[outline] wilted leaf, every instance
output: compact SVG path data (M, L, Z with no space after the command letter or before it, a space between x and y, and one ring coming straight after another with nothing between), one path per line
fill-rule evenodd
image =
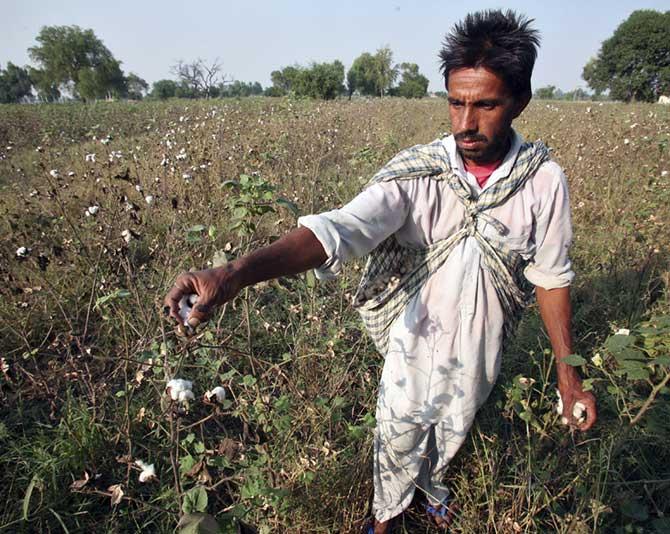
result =
M73 490L79 490L85 486L86 486L90 479L90 474L86 471L84 471L84 473L83 478L79 480L75 480L71 485L70 488Z
M111 493L111 505L114 506L120 503L124 495L124 492L121 484L116 484L107 488Z

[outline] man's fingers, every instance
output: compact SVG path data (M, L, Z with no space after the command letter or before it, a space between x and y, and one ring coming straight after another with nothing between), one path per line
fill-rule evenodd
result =
M202 302L199 301L194 307L188 317L187 322L191 327L196 328L200 324L208 320L213 309L213 305L211 305L208 301Z
M164 303L166 307L169 307L169 316L179 323L183 323L179 313L179 303L183 296L195 293L192 278L187 274L183 274L177 278L173 287L168 293L165 299Z
M595 423L597 419L597 412L595 400L591 398L587 398L582 400L582 401L586 407L586 421L579 426L579 430L584 431L589 430Z

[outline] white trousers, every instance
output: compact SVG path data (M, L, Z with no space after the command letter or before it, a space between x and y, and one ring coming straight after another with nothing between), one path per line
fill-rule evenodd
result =
M374 438L374 490L373 511L376 519L381 522L389 520L403 512L410 505L416 489L423 491L428 501L433 505L440 504L449 494L449 490L441 483L445 469L464 441L469 427L460 431L454 431L452 421L444 421L429 425L422 425L411 422L378 420Z

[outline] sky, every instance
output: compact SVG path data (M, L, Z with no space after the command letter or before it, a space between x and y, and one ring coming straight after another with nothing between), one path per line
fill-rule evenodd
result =
M37 44L35 38L44 25L75 25L92 30L122 64L124 72L134 72L150 83L163 78L171 78L170 67L179 60L190 61L199 58L211 62L218 57L228 78L270 85L270 72L288 65L341 60L347 70L358 55L388 45L393 50L395 63L414 62L430 80L429 91L443 90L437 55L445 34L468 12L484 9L511 8L532 18L543 39L533 75L533 88L553 85L565 91L587 86L581 76L583 66L599 49L602 42L636 9L670 10L670 0L566 0L549 2L511 1L504 4L480 1L463 2L428 0L341 0L337 2L260 0L236 1L121 0L102 2L86 0L0 0L0 67L10 61L19 65L31 64L27 49Z

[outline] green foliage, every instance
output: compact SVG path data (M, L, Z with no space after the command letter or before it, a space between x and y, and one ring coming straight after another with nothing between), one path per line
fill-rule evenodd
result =
M259 82L244 82L236 80L231 83L219 88L219 97L240 97L257 96L263 94L263 88Z
M406 98L422 98L426 96L429 83L428 78L419 73L419 68L417 64L413 63L403 63L400 65L401 79L397 87L391 89L389 94Z
M582 76L597 94L609 89L610 98L626 101L655 101L659 95L670 93L670 10L664 13L652 10L639 10L633 12L624 22L620 24L611 37L603 42L597 56L589 61L584 67Z
M127 90L127 97L133 99L137 100L141 100L145 95L149 88L149 86L147 82L136 74L131 72L126 78Z
M227 208L232 215L232 224L228 230L237 232L239 236L252 237L256 231L258 221L264 214L276 212L273 205L274 195L274 187L260 176L247 175L243 174L239 177L239 181L227 181L223 183L224 187L235 190L235 194L231 195L227 203Z
M551 99L555 98L556 94L556 87L552 85L541 87L535 90L534 97L540 99Z
M366 52L355 59L347 75L348 92L350 96L356 91L363 95L374 96L383 96L390 91L398 76L399 72L399 67L393 64L393 54L389 46L378 49L374 55ZM419 84L423 81L418 79ZM416 73L418 76L418 66Z
M164 79L156 81L152 85L152 90L150 94L151 98L162 100L175 97L177 93L178 85L174 80Z
M309 67L295 66L288 66L279 71L273 71L271 75L274 91L268 96L279 96L290 93L296 96L330 100L344 93L344 65L337 60L331 63L312 63Z
M19 102L32 94L32 82L27 68L20 68L9 61L5 69L0 69L0 103L15 103Z
M190 514L198 512L202 513L206 512L208 503L208 498L206 490L201 486L196 486L184 494L182 506L182 511L186 514Z
M126 93L126 82L120 67L120 63L90 29L83 30L77 26L44 26L36 38L39 45L29 48L29 56L39 65L37 80L42 95L53 94L54 90L66 86L77 96L87 99L111 96L120 97Z

